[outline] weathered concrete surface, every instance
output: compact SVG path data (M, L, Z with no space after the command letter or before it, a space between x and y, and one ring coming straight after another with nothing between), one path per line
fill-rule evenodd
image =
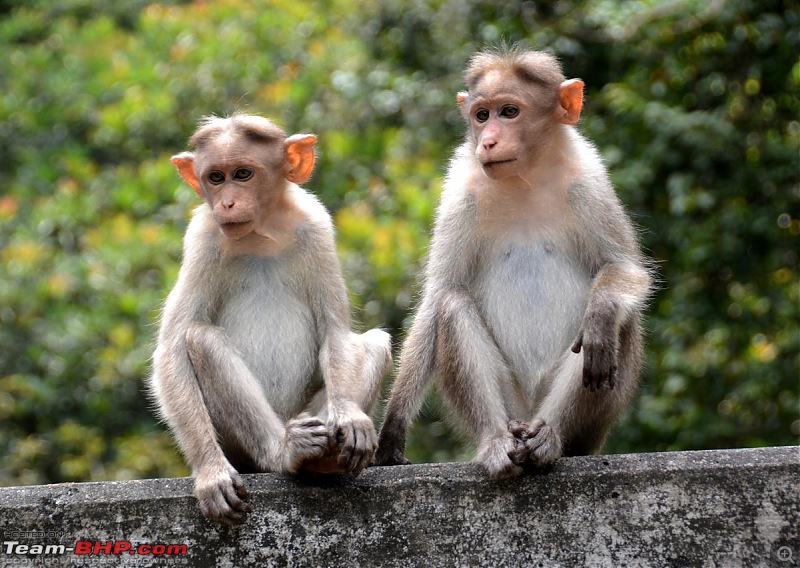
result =
M800 562L800 447L602 456L563 459L549 471L506 482L490 482L475 465L443 464L369 469L359 478L294 479L270 474L245 476L255 511L244 526L232 529L211 525L201 517L191 493L191 479L172 479L0 488L0 525L4 543L75 545L76 541L130 541L148 544L187 544L186 556L87 555L58 554L39 559L39 565L206 566L348 566L447 567L624 566L797 566ZM2 566L19 566L32 557L16 553L19 545L4 544L0 557Z

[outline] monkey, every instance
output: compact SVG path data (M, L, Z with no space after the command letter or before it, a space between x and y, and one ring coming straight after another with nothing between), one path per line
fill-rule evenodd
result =
M407 429L419 406L431 377L435 377L443 397L476 441L475 461L494 479L509 478L550 465L561 456L587 455L600 452L609 430L636 391L643 355L642 315L651 288L652 272L639 246L636 229L619 201L597 149L576 128L583 106L583 81L564 77L559 61L551 54L514 48L481 51L472 57L465 73L466 92L457 93L457 101L468 128L464 142L456 149L449 164L435 218L418 307L400 353L397 375L391 391L374 464L382 465L408 464L404 452Z
M189 143L194 149L171 158L181 176L205 202L196 208L185 233L182 262L176 282L163 307L149 386L163 420L167 423L193 472L194 492L204 517L226 525L241 524L252 509L239 473L272 472L293 474L299 470L358 474L370 463L377 445L377 435L370 414L378 398L382 376L391 362L390 335L376 328L359 335L351 331L349 299L335 247L333 219L319 200L299 186L310 178L315 165L315 134L286 135L274 122L260 116L238 114L225 118L203 118Z

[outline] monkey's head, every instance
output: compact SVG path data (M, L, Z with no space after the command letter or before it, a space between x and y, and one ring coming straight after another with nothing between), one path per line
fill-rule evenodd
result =
M482 52L473 57L466 71L465 80L468 91L458 93L457 100L469 127L468 141L474 144L476 158L487 176L493 179L500 179L530 171L552 139L552 131L562 125L574 125L579 121L583 98L583 82L578 79L565 80L558 61L546 53L513 49Z
M239 239L253 232L279 202L288 183L304 183L311 175L315 162L314 145L317 138L311 134L297 134L287 137L283 130L265 118L248 115L235 115L228 118L210 117L203 119L189 142L195 152L184 152L171 158L180 174L201 198L205 199L211 208L213 217L227 238Z

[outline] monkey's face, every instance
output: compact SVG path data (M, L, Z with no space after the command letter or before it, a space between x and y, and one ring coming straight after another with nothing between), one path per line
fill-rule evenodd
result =
M237 240L246 236L258 228L259 222L266 217L270 206L284 188L286 182L283 173L283 148L281 140L255 143L238 136L229 138L224 136L208 142L202 150L197 152L195 166L203 195L211 208L213 217L226 237Z
M498 180L517 175L521 175L530 170L549 143L551 131L558 123L554 111L557 93L548 92L545 86L522 81L514 74L503 70L491 70L480 78L472 87L469 93L460 96L459 100L470 127L470 139L475 145L475 156L485 174L490 178Z
M263 168L256 164L245 160L237 160L223 163L211 162L200 174L200 182L214 219L218 224L225 236L234 239L242 238L254 230L261 208L259 192L269 191L269 184L265 182Z
M264 235L270 222L270 215L280 209L279 204L289 183L303 183L311 176L315 161L314 145L317 137L312 134L295 134L287 138L283 131L268 120L262 117L238 115L224 119L213 117L205 120L189 142L198 149L194 152L184 152L172 157L172 161L187 182L211 207L213 218L226 237L238 240L254 232Z
M471 111L471 124L472 136L475 143L475 155L485 174L492 179L502 179L517 174L526 159L524 148L519 135L520 127L520 116L523 112L520 102L509 96L490 101L485 99L477 99Z

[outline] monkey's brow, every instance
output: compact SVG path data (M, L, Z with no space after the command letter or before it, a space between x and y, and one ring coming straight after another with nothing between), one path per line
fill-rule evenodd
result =
M241 132L250 142L263 143L271 143L279 141L283 136L278 132L274 132L261 128L246 126L241 126Z
M515 76L523 82L549 88L553 86L552 82L543 77L535 71L525 67L517 65L513 65L512 71ZM481 72L472 77L467 86L470 94L476 86L482 82L486 74L485 72Z
M542 77L534 71L528 68L521 66L514 66L514 72L517 77L523 81L535 84L536 85L547 87L551 86L551 83L546 79Z

